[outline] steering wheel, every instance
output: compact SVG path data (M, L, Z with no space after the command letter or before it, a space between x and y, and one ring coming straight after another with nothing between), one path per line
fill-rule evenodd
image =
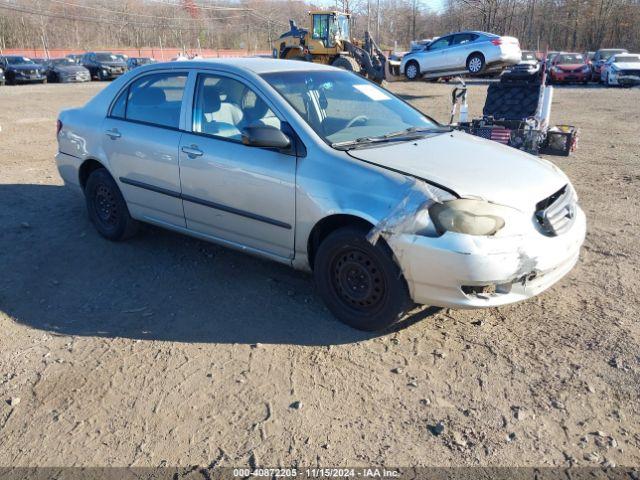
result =
M345 128L349 128L353 126L355 124L359 122L361 122L365 123L369 120L367 116L365 115L358 115L350 120L345 127Z

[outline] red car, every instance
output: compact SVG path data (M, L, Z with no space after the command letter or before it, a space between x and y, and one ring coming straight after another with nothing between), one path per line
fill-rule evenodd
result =
M576 82L587 83L591 78L591 68L586 57L580 53L558 53L553 59L549 71L549 75L551 83L565 83Z

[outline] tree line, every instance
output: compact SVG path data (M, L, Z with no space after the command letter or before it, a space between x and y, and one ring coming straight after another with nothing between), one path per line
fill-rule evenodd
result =
M71 48L81 50L108 48L138 48L163 46L195 51L199 48L265 50L277 45L278 36L288 30L288 19L293 18L302 28L309 25L308 12L321 6L301 0L0 0L0 49L15 48ZM620 47L640 52L640 0L447 0L435 10L429 0L335 0L321 5L351 12L353 21L353 36L361 39L367 29L384 49L407 50L411 40L429 38L460 30L480 30L517 37L524 49L584 51L607 47Z

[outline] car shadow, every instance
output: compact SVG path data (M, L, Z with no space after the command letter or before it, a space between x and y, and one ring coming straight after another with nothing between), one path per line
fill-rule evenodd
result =
M311 345L345 344L369 339L405 328L433 314L437 309L420 309L387 331L371 333L357 331L335 320L315 294L311 276L282 265L150 226L145 226L137 236L125 242L110 242L99 236L87 218L82 197L64 186L24 184L0 184L0 306L0 310L19 323L55 334L185 342L253 344L257 343Z

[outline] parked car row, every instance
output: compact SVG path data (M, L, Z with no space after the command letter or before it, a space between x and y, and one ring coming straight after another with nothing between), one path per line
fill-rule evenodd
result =
M546 67L549 82L554 84L599 82L611 86L640 85L640 54L630 54L624 49L601 49L595 52L580 53L576 52L563 52L551 51L544 57L537 52L529 51L522 51L522 61L511 69L510 73L519 72L536 73L544 63Z
M16 55L0 56L0 85L7 84L18 84L56 82L62 83L75 82L85 82L94 80L112 80L130 70L156 61L152 58L144 57L128 57L124 55L107 52L87 52L83 54L71 54L61 58L37 59Z

